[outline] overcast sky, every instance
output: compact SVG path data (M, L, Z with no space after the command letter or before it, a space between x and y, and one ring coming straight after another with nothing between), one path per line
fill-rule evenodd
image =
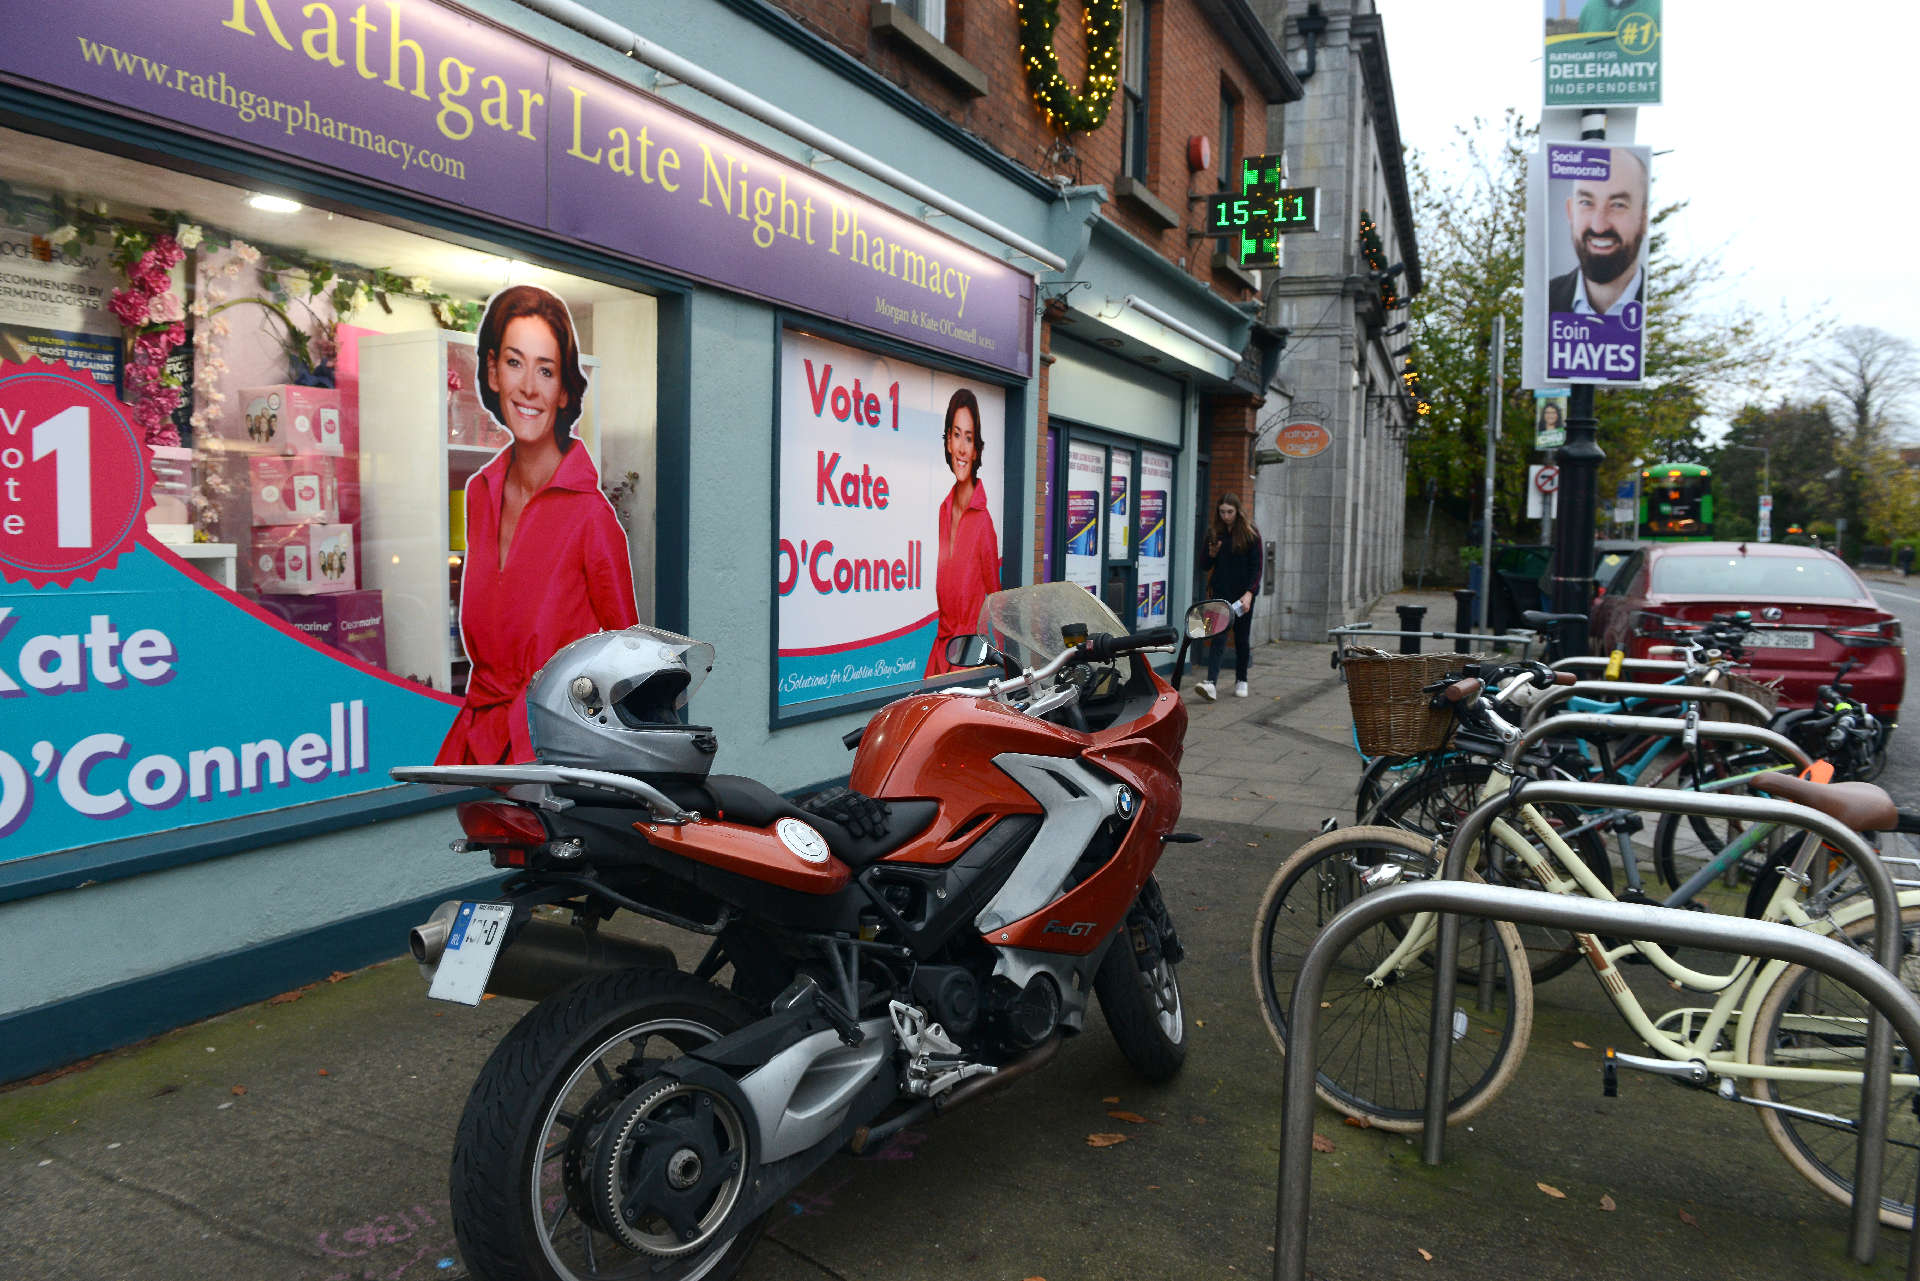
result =
M1920 163L1892 146L1920 118L1920 5L1905 0L1665 0L1664 105L1639 109L1634 141L1654 148L1654 201L1691 201L1675 227L1674 247L1684 255L1719 250L1727 267L1726 295L1764 311L1822 312L1836 323L1877 326L1920 346ZM1385 29L1401 134L1408 146L1436 159L1450 144L1454 128L1480 116L1494 129L1510 105L1537 123L1542 100L1542 0L1376 0Z

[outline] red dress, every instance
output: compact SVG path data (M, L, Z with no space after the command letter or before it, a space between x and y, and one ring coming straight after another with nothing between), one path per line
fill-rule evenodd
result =
M923 676L932 676L954 670L946 661L946 645L952 637L977 633L980 609L987 595L1000 589L1000 560L996 534L987 505L985 487L976 481L970 503L962 513L956 534L952 518L953 492L939 506L936 594L938 606L937 635Z
M525 689L538 669L565 644L598 631L626 628L639 622L626 535L599 485L599 476L587 449L577 444L566 452L550 482L529 499L519 518L504 567L498 553L502 502L511 449L505 450L466 482L468 545L460 602L461 633L472 666L465 698L435 762L450 765L531 762L534 758L527 720Z

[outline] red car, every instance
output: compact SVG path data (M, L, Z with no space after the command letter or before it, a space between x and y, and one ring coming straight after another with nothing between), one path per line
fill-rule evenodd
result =
M1813 548L1764 543L1696 542L1650 545L1634 553L1593 607L1591 629L1595 651L1604 654L1617 647L1634 657L1645 656L1650 646L1673 643L1717 614L1748 609L1755 627L1748 635L1748 672L1754 679L1779 682L1783 708L1811 707L1818 686L1831 680L1841 661L1851 656L1857 662L1846 678L1861 701L1890 726L1897 720L1907 678L1900 620L1879 606L1853 571L1832 553Z

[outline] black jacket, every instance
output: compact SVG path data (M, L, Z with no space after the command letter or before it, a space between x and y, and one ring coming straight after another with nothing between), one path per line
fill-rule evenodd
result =
M1248 592L1258 595L1262 579L1263 567L1262 542L1258 530L1254 527L1252 538L1245 552L1235 552L1230 540L1223 541L1216 553L1206 554L1202 565L1209 569L1210 594L1214 597L1231 601Z
M1552 278L1549 283L1548 312L1574 312L1577 283L1581 269L1577 268L1561 276ZM1645 279L1643 272L1633 300L1644 303Z

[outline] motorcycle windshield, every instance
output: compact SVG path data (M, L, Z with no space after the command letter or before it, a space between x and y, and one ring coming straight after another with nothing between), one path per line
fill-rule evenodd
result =
M1101 600L1082 587L1068 582L1050 582L992 593L983 601L977 632L1024 667L1036 667L1054 658L1067 645L1062 634L1063 627L1078 625L1089 634L1128 635L1128 630ZM1114 663L1116 674L1123 682L1132 678L1131 661L1123 656Z

